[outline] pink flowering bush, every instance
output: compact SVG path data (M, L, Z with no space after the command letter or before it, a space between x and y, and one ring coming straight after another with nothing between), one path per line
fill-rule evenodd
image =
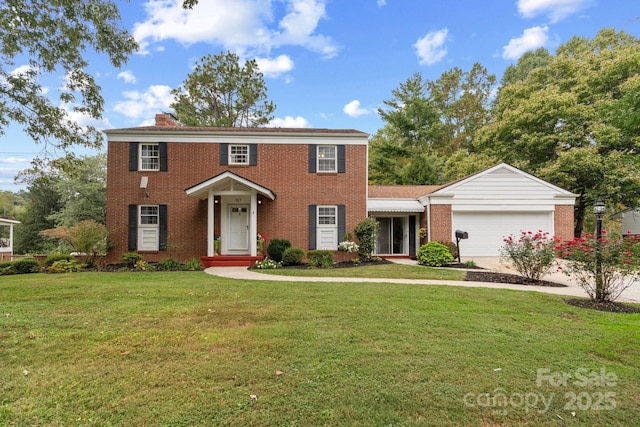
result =
M540 230L537 232L523 231L518 238L511 235L504 239L504 244L500 251L501 257L511 264L514 269L524 277L532 281L538 281L544 276L552 272L555 268L555 247L559 240L554 237L549 237L549 233Z
M580 285L592 299L600 301L615 301L625 289L632 285L634 281L640 279L640 240L639 236L609 238L603 229L603 236L598 240L593 234L587 234L556 246L558 253L566 262L566 266L563 271Z

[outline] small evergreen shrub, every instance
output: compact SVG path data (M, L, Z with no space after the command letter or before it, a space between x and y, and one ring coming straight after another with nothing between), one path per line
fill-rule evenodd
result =
M0 275L9 275L16 274L16 272L13 266L13 262L4 262L0 263Z
M269 243L267 250L268 256L273 260L280 263L283 259L283 255L285 250L291 247L290 241L283 239L272 239Z
M75 259L69 260L62 259L62 260L56 261L46 270L51 273L68 273L75 272L79 271L80 267L78 263Z
M305 254L303 248L294 247L290 247L285 250L283 254L282 261L283 265L297 265L301 264Z
M57 252L46 257L44 262L46 267L50 267L54 262L62 260L70 261L71 260L75 258L69 254L65 254Z
M121 260L126 266L130 268L134 268L137 262L141 261L143 259L141 255L135 252L129 252L122 254L121 259Z
M158 268L159 270L168 271L178 271L182 270L182 264L178 261L170 257L165 259L158 263Z
M333 253L329 251L325 250L312 250L307 252L307 256L310 267L317 268L334 268L334 260Z
M16 274L22 274L35 273L40 272L40 266L36 259L30 258L26 259L22 259L18 260L12 262L13 266L11 267L15 270Z
M354 233L358 241L358 253L360 258L364 261L366 261L370 259L375 247L376 232L378 224L376 220L371 217L367 217L359 222L354 229Z
M440 267L445 265L451 263L454 259L447 246L444 245L438 242L429 242L419 248L417 255L417 261L419 265L434 267Z

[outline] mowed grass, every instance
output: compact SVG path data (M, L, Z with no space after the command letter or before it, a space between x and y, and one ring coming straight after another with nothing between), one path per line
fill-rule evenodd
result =
M304 268L254 269L253 271L266 274L287 276L310 277L315 277L319 276L326 277L365 278L384 278L407 279L442 280L464 280L465 276L465 271L445 268L434 268L416 265L392 264L382 264L362 265L352 268L332 268L328 269Z
M311 283L246 281L217 278L201 272L79 273L64 275L0 276L0 425L43 426L129 425L134 426L413 426L425 425L488 426L633 426L640 418L640 315L614 314L581 309L565 304L560 297L537 293L474 288L368 283ZM564 375L566 385L537 376L538 369L546 369L556 380Z

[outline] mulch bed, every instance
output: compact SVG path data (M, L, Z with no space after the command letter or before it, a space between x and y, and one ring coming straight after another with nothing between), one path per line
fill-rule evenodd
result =
M568 304L573 306L601 311L617 313L625 313L636 314L640 313L640 306L633 306L616 302L604 302L587 299L565 299L564 301Z
M515 284L533 286L564 287L566 287L566 285L554 282L542 280L531 280L519 275L512 274L470 270L466 274L464 281L489 282L498 283Z

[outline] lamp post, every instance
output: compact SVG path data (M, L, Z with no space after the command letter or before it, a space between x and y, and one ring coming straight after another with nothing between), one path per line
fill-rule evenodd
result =
M604 214L606 211L606 206L599 198L597 202L594 206L594 212L596 219L596 257L595 274L596 296L596 300L603 301L605 296L603 286L602 268L601 249L602 227L602 221Z

